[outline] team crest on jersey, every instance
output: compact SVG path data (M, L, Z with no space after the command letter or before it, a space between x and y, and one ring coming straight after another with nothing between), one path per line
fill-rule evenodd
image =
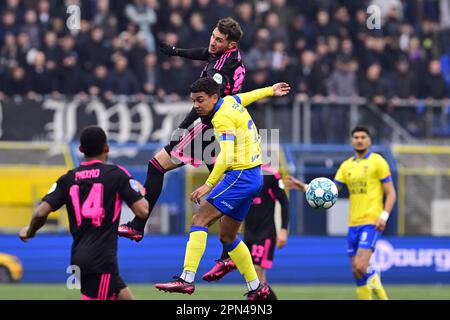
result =
M285 189L285 185L282 179L280 179L279 178L278 183L280 189Z
M52 186L47 193L48 194L49 194L55 191L57 186L57 185L56 181Z
M130 187L134 190L139 193L140 192L138 182L136 180L132 179L129 180Z
M216 83L221 84L222 84L223 80L223 78L221 74L220 73L216 73L215 75L214 73L213 79L214 79Z

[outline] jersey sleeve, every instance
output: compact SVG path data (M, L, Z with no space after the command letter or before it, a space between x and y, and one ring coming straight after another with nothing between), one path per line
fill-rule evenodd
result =
M119 173L120 180L119 193L120 197L126 202L129 207L137 201L143 198L141 194L139 189L138 182L126 171L122 168L118 167L120 168Z
M62 176L55 182L49 190L47 194L42 198L42 201L44 201L48 203L51 207L53 211L57 211L60 208L65 204L66 197L64 180L66 176Z
M236 100L240 104L245 107L250 104L258 100L268 97L273 96L273 91L272 87L266 87L243 93L241 93L233 96Z
M385 183L393 180L392 179L392 178L389 166L386 160L380 156L378 160L377 161L377 166L376 164L377 171L376 169L378 179L383 183Z
M289 221L289 201L285 190L285 186L283 181L281 177L279 178L273 176L273 180L271 184L271 187L275 195L281 206L281 228L286 229L288 229Z
M209 51L208 53L208 48L204 47L200 47L202 48L198 48L186 49L176 48L176 55L182 57L187 58L193 60L200 60L207 61L210 56Z
M338 187L342 187L346 184L345 171L345 162L341 164L335 176L334 181L338 186Z
M214 186L218 181L226 170L232 165L234 157L234 145L236 137L236 127L232 119L228 115L222 114L215 117L213 121L214 127L219 141L220 147L220 151L218 155L213 169L206 182L210 186Z
M219 84L220 88L220 95L223 97L225 94L226 87L230 80L230 75L226 74L224 71L213 69L208 69L206 76L212 78Z

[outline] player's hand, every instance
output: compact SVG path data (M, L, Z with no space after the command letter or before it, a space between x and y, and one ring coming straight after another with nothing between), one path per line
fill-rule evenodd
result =
M376 222L375 225L375 229L382 232L385 230L386 225L386 221L382 220L384 219L379 218Z
M276 245L278 249L280 249L286 246L287 242L287 239L288 233L286 229L280 229L280 230L277 235Z
M19 236L21 240L25 243L28 242L29 238L28 234L29 226L25 226L27 227L22 228L19 233Z
M286 186L290 189L294 189L299 190L303 192L305 192L308 186L308 185L301 181L291 176L288 176Z
M171 46L166 43L163 42L159 44L159 48L161 52L168 56L172 56L176 55L176 48L175 46Z
M201 198L210 192L212 189L211 187L205 184L204 184L193 192L191 194L191 201L192 201L197 204L200 204Z
M280 82L282 83L277 83L272 86L273 92L273 96L282 96L287 95L290 91L291 88L290 88L289 84L288 84L284 82Z

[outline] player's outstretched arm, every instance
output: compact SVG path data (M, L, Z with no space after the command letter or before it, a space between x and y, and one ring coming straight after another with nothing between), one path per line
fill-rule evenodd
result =
M28 239L33 238L38 230L44 225L47 220L48 215L53 211L49 203L43 201L38 207L33 214L32 219L29 226L25 227L20 230L19 235L20 239L24 242L28 242Z
M288 176L287 180L287 184L288 188L296 190L299 190L303 192L306 192L306 190L308 186L309 185L291 176Z
M178 48L174 46L168 45L169 44L163 42L159 44L159 48L161 52L168 56L178 56L186 58L193 60L202 60L204 61L208 59L209 55L208 48L204 47L200 48L184 49Z
M274 96L278 96L276 97L287 95L290 91L290 85L284 82L280 82L282 83L277 83L270 87L262 88L251 91L244 93L238 94L237 96L242 106L246 106L258 100L263 99L267 97Z

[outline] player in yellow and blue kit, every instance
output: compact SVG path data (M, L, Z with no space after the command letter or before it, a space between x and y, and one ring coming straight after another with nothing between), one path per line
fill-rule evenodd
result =
M201 78L192 84L190 90L195 109L200 117L211 116L216 137L220 144L220 151L213 169L206 182L191 194L191 200L199 204L202 197L209 193L206 201L201 203L199 210L193 217L189 240L186 247L183 274L172 282L155 284L156 288L166 291L192 294L195 290L194 281L196 272L206 246L208 227L220 219L220 240L227 249L231 258L246 280L248 288L248 300L255 300L266 299L269 294L269 288L265 285L261 284L257 276L248 247L237 237L238 232L242 222L245 218L254 198L259 193L262 185L260 139L257 128L245 107L257 100L271 96L282 96L287 94L291 88L285 83L278 83L272 86L232 96L220 97L219 86L212 78ZM223 180L219 181L223 174Z
M389 165L381 155L370 151L371 139L369 130L365 127L359 126L352 130L352 145L356 154L343 162L336 173L335 182L339 187L347 186L350 196L350 214L348 236L348 253L351 259L353 275L356 281L358 298L364 300L372 300L372 291L378 299L384 300L388 299L377 272L368 266L377 242L385 228L387 220L396 200L396 192L393 184ZM288 186L305 191L307 185L290 176ZM387 195L383 208L383 194Z

